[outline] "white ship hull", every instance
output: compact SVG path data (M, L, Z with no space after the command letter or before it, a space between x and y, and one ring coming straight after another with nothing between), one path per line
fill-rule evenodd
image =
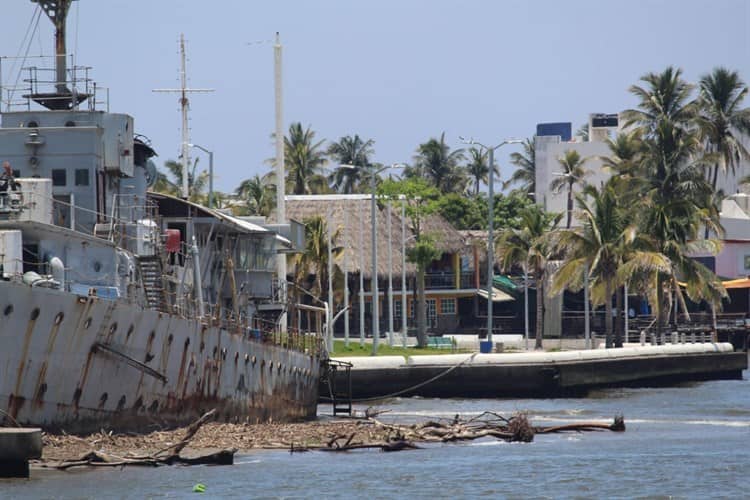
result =
M107 428L147 428L148 424L181 425L193 420L205 411L216 408L220 419L230 421L282 421L315 416L320 363L314 338L296 338L294 346L282 346L203 325L198 320L189 320L119 301L80 296L59 290L39 288L6 281L0 283L0 407L10 418L23 425L37 425L52 430L83 432Z

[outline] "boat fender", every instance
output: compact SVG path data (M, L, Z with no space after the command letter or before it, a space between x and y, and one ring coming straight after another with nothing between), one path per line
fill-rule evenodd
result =
M57 257L52 257L49 262L50 271L53 279L59 283L65 283L65 272L64 265L61 259Z

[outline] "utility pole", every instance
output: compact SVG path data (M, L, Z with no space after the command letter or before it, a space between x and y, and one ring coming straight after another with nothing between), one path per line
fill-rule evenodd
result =
M209 93L214 91L213 89L187 88L186 56L184 34L180 34L180 49L181 59L180 78L181 86L177 89L170 88L158 89L154 89L153 92L174 93L179 93L181 97L179 101L181 108L181 149L182 181L181 194L183 199L189 199L189 188L188 177L190 162L189 154L190 142L188 110L189 110L189 101L187 95L190 93Z
M285 179L283 113L282 76L282 47L279 32L276 32L274 48L274 78L275 100L275 142L276 164L276 206L277 224L286 224L285 197ZM287 267L286 254L278 254L277 259L277 278L280 285L281 295L280 300L286 304L287 298L286 287ZM285 309L279 318L279 323L282 333L287 331L287 314Z

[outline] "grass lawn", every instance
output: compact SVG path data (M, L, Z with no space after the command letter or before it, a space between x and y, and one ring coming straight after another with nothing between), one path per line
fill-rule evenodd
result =
M456 350L448 348L436 348L432 347L422 348L410 347L404 348L400 346L396 346L390 347L387 342L381 341L378 346L378 356L395 355L405 356L421 355L450 354L458 352L467 352L463 350ZM349 348L345 347L345 341L334 339L333 352L330 353L331 357L371 356L373 347L371 343L367 343L363 346L360 346L359 339L352 339L349 343Z

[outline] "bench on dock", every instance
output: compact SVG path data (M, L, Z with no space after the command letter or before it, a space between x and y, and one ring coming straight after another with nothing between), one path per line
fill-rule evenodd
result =
M428 337L428 341L427 346L429 347L441 349L451 349L454 347L452 338L446 337L442 337L432 336Z

